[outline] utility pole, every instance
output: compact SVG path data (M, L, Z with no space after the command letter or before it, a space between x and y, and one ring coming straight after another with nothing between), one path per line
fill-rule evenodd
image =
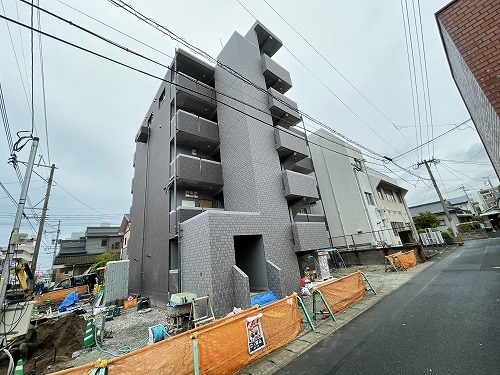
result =
M0 291L0 309L4 312L4 305L6 297L6 292L10 274L10 268L12 261L16 244L19 242L19 232L27 195L35 158L39 141L39 137L34 137L32 140L32 144L26 170L18 205L13 227L9 241L8 249L3 266L0 283L1 284Z
M58 240L59 242L60 228L61 220L59 220L57 230L56 237L52 259L52 267L51 280L51 282L53 277L54 279L54 262L57 250Z
M436 160L434 158L430 160L424 160L421 162L417 163L417 166L424 165L425 165L428 172L431 180L438 196L444 212L447 219L450 224L453 234L455 237L457 235L457 231L455 225L452 220L451 216L446 206L445 202L441 193L439 189L432 173L429 164L432 163L436 164Z
M35 274L36 270L38 257L43 235L44 227L48 205L51 189L55 167L52 163L51 167L46 193L44 201L44 204L38 230L31 266L33 274ZM30 286L33 287L33 279Z
M492 192L492 193L495 198L495 200L498 200L499 198L499 193L497 189L493 187L493 186L489 177L490 176L486 177L485 178L485 186L486 184L486 180L491 188Z

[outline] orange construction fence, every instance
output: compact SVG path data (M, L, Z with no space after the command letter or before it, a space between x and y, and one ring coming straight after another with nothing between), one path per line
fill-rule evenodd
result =
M409 251L401 254L397 257L402 266L406 269L412 268L413 267L417 265L417 261L415 253L412 249Z
M195 374L195 352L198 356L200 374L232 374L259 358L281 347L296 338L302 329L302 319L299 309L296 295L292 295L262 308L254 307L196 328L191 330L116 358L110 359L107 363L108 375L149 373L154 374ZM259 315L265 342L264 347L253 354L249 354L246 319ZM57 372L52 375L88 375L95 365L91 363L85 365ZM194 348L195 340L198 348L197 353Z
M79 286L71 288L58 290L45 293L35 296L34 300L36 304L40 304L51 301L51 302L58 301L62 301L70 293L74 291L81 293L88 293L88 288L87 284L82 286Z
M320 291L333 314L343 310L350 305L362 299L366 290L366 285L362 273L359 271L343 277L339 279L336 279L314 287L314 291Z

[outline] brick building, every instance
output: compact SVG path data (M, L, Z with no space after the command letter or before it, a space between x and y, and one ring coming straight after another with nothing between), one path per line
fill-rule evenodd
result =
M498 177L500 177L500 0L455 0L436 13L436 18L452 74L455 82L466 105Z
M156 303L166 302L168 292L189 291L201 295L210 294L216 315L225 315L235 307L249 307L250 292L271 289L279 298L298 289L300 276L297 254L330 245L324 216L317 222L296 221L297 215L302 208L319 199L316 177L308 175L313 170L304 135L294 128L302 120L297 110L297 104L283 95L292 85L289 73L271 58L282 45L281 41L257 21L244 37L235 31L218 56L219 65L212 66L183 50L177 50L165 80L160 87L137 134L132 187L131 234L128 250L130 262L130 291L147 295ZM257 87L250 85L234 75L234 71L251 80Z

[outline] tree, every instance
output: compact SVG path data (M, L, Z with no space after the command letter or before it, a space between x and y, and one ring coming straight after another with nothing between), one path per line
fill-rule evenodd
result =
M93 264L91 268L94 273L98 268L103 267L105 266L107 262L111 261L115 261L119 259L119 254L117 253L111 253L107 252L100 254L97 258L96 262Z
M439 219L438 215L432 213L428 211L426 212L422 212L417 215L414 219L414 223L415 225L418 229L433 228L437 227L440 223L440 219Z

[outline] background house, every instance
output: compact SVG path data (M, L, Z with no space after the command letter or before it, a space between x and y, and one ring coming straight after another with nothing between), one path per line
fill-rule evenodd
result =
M101 226L103 227L88 227L85 232L85 236L69 239L61 240L59 252L54 259L53 267L54 271L53 277L56 282L67 277L81 275L93 265L97 260L99 255L106 252L119 253L121 249L121 237L119 234L119 227Z
M121 236L122 240L122 244L120 254L120 259L123 260L129 259L128 254L128 246L130 238L130 232L131 226L130 215L126 213L123 217L121 224L119 228L118 235Z
M28 264L31 268L36 241L33 239L37 236L32 235L27 237L25 243L17 245L14 252L13 260L17 260L22 259L28 262ZM8 249L8 245L0 247L1 257L2 261L5 259L6 253Z

